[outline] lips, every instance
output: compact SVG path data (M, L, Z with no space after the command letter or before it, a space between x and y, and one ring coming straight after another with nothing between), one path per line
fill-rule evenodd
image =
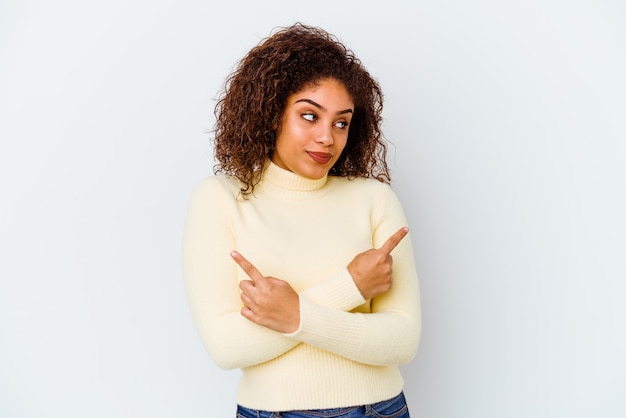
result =
M322 164L326 164L332 159L332 155L328 153L322 152L313 152L307 151L307 154L317 163Z

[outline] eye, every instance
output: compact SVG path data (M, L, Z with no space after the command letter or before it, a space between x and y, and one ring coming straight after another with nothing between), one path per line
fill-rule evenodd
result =
M316 120L317 118L315 114L311 113L306 113L301 116L306 120L312 122Z
M335 126L341 129L344 129L348 127L349 123L346 121L339 121L335 123Z

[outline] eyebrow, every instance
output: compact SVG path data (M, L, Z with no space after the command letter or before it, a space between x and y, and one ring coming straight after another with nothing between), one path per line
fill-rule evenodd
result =
M328 110L323 106L310 99L303 98L296 101L293 103L306 102L316 107L322 111L325 112ZM343 110L337 112L336 114L342 114L353 113L353 110L350 108Z

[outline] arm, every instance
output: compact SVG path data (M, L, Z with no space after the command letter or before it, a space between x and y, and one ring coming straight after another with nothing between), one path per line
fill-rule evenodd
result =
M297 340L335 353L359 362L375 365L404 364L414 357L419 341L421 330L421 322L419 289L410 239L406 236L393 251L392 285L388 291L372 298L372 313L351 313L338 310L312 302L304 295L300 294L300 326L296 332L287 335ZM389 187L381 187L380 205L372 215L373 243L376 248L383 246L387 238L406 223L401 207L395 195Z
M229 212L224 203L231 198L215 178L210 178L200 183L194 190L190 199L184 230L182 256L185 287L192 315L203 345L218 366L226 369L239 368L268 361L282 354L300 342L279 333L251 322L241 315L242 306L239 285L237 281L236 265L228 254L236 247ZM366 302L345 267L334 275L314 286L301 292L302 295L319 304L347 311Z
M390 229L405 224L404 216L397 200L391 189L385 188L379 200L383 202L372 215L373 243L381 248L358 254L348 267L363 294L375 296L371 303L371 313L350 313L323 303L323 299L315 300L309 299L307 292L317 297L317 289L307 289L298 296L286 282L272 277L265 277L247 260L236 252L233 257L251 279L241 283L243 301L245 306L241 314L253 322L280 332L292 338L360 362L375 365L384 365L406 363L413 358L419 341L420 331L419 291L410 242L406 240L398 246L394 254L397 260L391 272L391 252L407 233L405 227L399 230L383 243ZM393 280L393 286L388 279L387 275ZM326 280L325 286L333 282Z
M300 296L320 305L342 310L350 310L381 294L385 293L390 289L392 281L392 268L393 260L390 254L400 242L408 233L408 227L403 227L397 231L378 249L371 249L357 254L347 267L331 278L300 293Z
M266 277L248 260L236 251L232 251L231 255L249 278L239 283L241 291L241 299L244 305L241 312L244 317L257 324L282 333L293 333L298 329L300 322L300 304L298 295L288 282L274 277ZM408 233L408 228L404 227L399 230L378 249L371 249L358 254L349 264L347 268L351 293L358 293L352 300L361 302L364 298L369 299L387 292L391 286L392 278L392 258L390 253ZM300 294L312 302L328 307L339 307L352 306L346 298L337 290L341 287L335 276L321 284L310 287ZM330 304L325 302L324 297L330 300ZM342 270L338 276L345 276ZM319 298L319 302L314 299Z
M228 193L215 178L209 178L201 183L194 189L189 204L184 230L182 256L185 287L193 318L204 346L218 366L226 369L239 368L263 362L278 356L296 345L298 341L286 337L276 332L253 323L241 316L240 311L242 307L236 272L236 265L229 255L235 244L230 217L225 205L229 198Z

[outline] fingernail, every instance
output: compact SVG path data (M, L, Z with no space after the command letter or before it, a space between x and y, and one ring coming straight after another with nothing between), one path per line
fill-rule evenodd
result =
M236 257L239 255L238 252L234 251L230 251L232 252L230 253L231 257L235 258Z

